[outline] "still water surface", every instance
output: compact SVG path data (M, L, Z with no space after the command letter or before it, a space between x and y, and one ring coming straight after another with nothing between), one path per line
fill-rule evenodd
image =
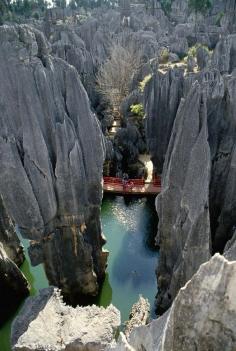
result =
M128 319L130 310L133 303L137 301L140 294L149 299L152 307L152 316L154 316L154 300L157 290L155 274L155 268L157 264L158 254L154 246L154 239L157 225L154 204L145 198L140 199L136 198L132 199L119 196L105 196L103 202L101 216L104 233L107 239L107 243L104 247L110 251L108 262L107 275L100 293L95 303L106 307L112 302L121 312L122 322ZM29 262L29 258L26 251L26 260L21 268L31 285L31 295L37 294L38 290L48 286L48 284L42 265L35 267L30 266ZM10 330L12 319L0 329L0 351L10 351ZM25 247L28 247L27 240L22 240Z

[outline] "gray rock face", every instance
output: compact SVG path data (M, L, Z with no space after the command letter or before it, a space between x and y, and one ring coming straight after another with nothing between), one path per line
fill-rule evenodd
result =
M201 264L209 259L210 255L210 226L208 205L208 200L211 162L209 145L207 140L208 136L207 125L206 102L201 94L201 90L200 85L196 82L193 86L186 99L181 102L174 125L165 160L162 177L162 191L157 198L157 210L159 219L158 230L158 242L160 246L160 257L158 271L158 280L159 292L157 301L157 305L160 309L164 309L168 308L181 287L188 281L197 270Z
M235 109L236 83L235 77L229 76L224 79L219 74L213 73L204 76L205 83L208 91L208 100L207 104L208 108L208 119L209 141L211 150L212 164L210 191L210 199L209 197L213 247L214 251L218 251L222 252L226 243L232 236L234 231L235 221L235 171L234 162L235 164L235 138L236 126L234 114Z
M29 294L29 288L28 283L26 279L14 262L10 260L5 251L1 242L0 244L0 308L1 312L0 317L0 326L10 317L12 313L14 313L17 308L25 297Z
M236 275L236 262L229 262L221 256L217 254L208 262L202 265L197 272L187 284L181 289L172 306L163 316L153 321L147 326L142 326L134 329L127 342L124 336L119 340L118 344L107 350L120 351L139 351L143 350L152 351L192 351L196 350L201 351L211 350L218 351L224 350L231 351L236 348L235 336L236 330L236 312L235 297Z
M220 170L227 174L225 180L225 187L222 192L219 192L221 202L220 206L220 212L217 223L218 224L216 230L214 238L214 245L216 249L222 251L227 240L230 239L233 233L232 232L235 228L235 215L236 213L235 208L236 180L236 173L235 169L236 161L236 144L234 144L232 151L228 156L225 161L227 160L226 164L222 162L218 161L214 168L215 172L213 180L214 181L214 185L216 188L216 178ZM225 168L221 169L223 165Z
M197 63L200 70L203 70L207 65L210 58L208 50L203 46L200 46L197 50Z
M102 351L111 343L120 324L120 312L112 305L106 308L94 306L80 307L73 308L65 305L62 301L59 290L52 287L46 289L42 289L37 297L31 297L26 300L20 313L14 321L12 327L11 344L14 351L26 350L29 351L43 350L88 351Z
M193 72L195 67L196 67L196 62L194 58L195 57L189 56L187 60L187 68L188 72Z
M223 76L217 69L206 69L201 72L188 74L183 78L180 77L180 83L176 82L176 86L181 86L180 95L186 97L189 92L194 81L197 80L201 86L201 89L206 97L208 133L208 139L211 152L211 176L209 198L210 215L212 234L212 239L214 252L219 251L222 253L226 243L233 235L235 223L235 214L234 193L235 175L234 158L236 125L234 116L236 91L235 86L235 74ZM160 89L154 94L154 87L150 85L147 115L147 138L155 167L161 172L163 166L166 149L161 147L161 145L168 145L170 138L172 127L169 133L162 133L162 131L166 131L165 124L167 120L168 113L161 115L159 114L160 102L152 98L164 91L165 86L159 85ZM173 112L172 120L175 120L176 116ZM149 115L148 111L152 111Z
M182 23L187 22L187 17L189 13L188 4L186 0L174 0L171 5L171 16L172 20L174 20L178 23Z
M235 60L236 56L236 34L232 34L224 37L218 42L212 56L212 66L216 68L222 73L231 73L236 66Z
M236 4L235 0L225 0L227 1L223 2L225 6L224 12L224 16L222 20L222 24L224 28L232 32L233 31L235 31L236 25L236 14L235 16L236 8Z
M170 40L170 50L175 53L181 57L182 57L187 54L188 48L188 42L186 38L182 37L172 37Z
M62 60L49 55L48 45L41 33L27 26L16 26L12 27L2 26L0 30L0 89L1 93L0 102L1 109L0 122L1 127L0 138L0 191L8 213L20 227L24 237L34 241L30 251L34 264L44 263L47 275L51 283L62 288L64 295L74 301L84 294L97 294L98 282L104 275L107 254L102 252L103 242L99 217L102 194L101 184L104 149L99 125L95 117L90 111L88 98L75 69Z
M0 197L0 241L3 245L5 251L9 259L13 261L17 266L19 266L23 263L24 259L23 246L22 246L15 230L15 228L12 222L12 221L8 215L4 206L2 199Z
M71 65L75 67L79 74L81 78L83 84L90 98L93 103L96 95L94 90L95 80L95 65L93 57L91 53L87 50L84 42L79 36L75 28L71 28L67 25L61 26L53 26L53 31L50 37L50 42L52 45L52 53L56 56L61 58L66 61Z
M125 335L128 337L132 331L134 329L138 327L138 326L145 325L147 324L149 320L150 310L150 304L147 299L146 299L141 296L140 296L138 301L133 305L130 314L130 318L128 322L126 324L125 331Z
M168 145L174 121L182 94L183 84L183 71L180 69L174 69L169 71L165 74L163 74L154 69L153 76L147 85L145 91L145 102L146 120L147 118L146 126L147 144L152 157L153 162L157 172L161 174L166 152Z
M225 246L224 251L224 256L227 260L231 261L235 261L236 259L236 232L235 232L232 238L229 240Z

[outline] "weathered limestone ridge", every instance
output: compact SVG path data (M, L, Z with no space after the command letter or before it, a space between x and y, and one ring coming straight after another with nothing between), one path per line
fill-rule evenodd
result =
M104 277L107 254L102 252L104 241L101 235L100 210L102 195L102 168L104 157L104 147L99 124L95 116L91 111L87 95L80 81L77 71L63 60L50 55L50 48L42 33L26 25L0 26L0 104L1 108L0 119L0 192L9 215L19 227L24 237L32 240L30 252L33 265L43 262L50 283L61 288L65 296L75 303L86 294L95 295L98 290L98 281Z
M150 310L150 305L149 301L141 296L140 296L138 301L133 305L130 314L129 319L126 323L125 330L125 336L129 336L133 329L139 327L137 326L145 325L147 324L149 320Z
M147 120L146 127L147 141L149 150L152 156L153 162L158 173L161 174L168 145L173 125L181 98L183 94L183 70L176 68L169 71L165 74L159 73L156 66L154 69L153 75L145 90L145 107Z
M11 342L13 351L21 351L25 350L30 351L50 350L57 351L101 351L112 342L120 324L120 313L112 304L106 308L93 305L84 307L77 306L76 308L71 307L64 304L59 290L52 287L48 288L42 289L37 297L30 297L26 300L20 313L14 321L12 328Z
M159 291L157 302L158 307L164 310L168 308L181 287L188 281L197 270L201 264L209 259L211 250L210 237L209 208L208 201L211 161L210 156L210 149L207 140L208 136L207 125L206 102L201 93L201 87L196 81L186 99L181 101L174 124L164 164L162 178L162 191L157 198L156 205L159 219L157 240L160 246L160 258L157 272Z
M112 347L108 347L106 351L140 351L144 350L151 351L192 351L196 350L201 351L211 350L218 351L230 351L235 350L236 346L235 334L236 332L236 324L235 320L236 316L235 291L236 283L236 261L230 262L217 253L211 260L201 265L198 271L186 285L181 288L170 309L164 315L153 321L148 326L141 326L133 330L127 340L122 334L117 343Z

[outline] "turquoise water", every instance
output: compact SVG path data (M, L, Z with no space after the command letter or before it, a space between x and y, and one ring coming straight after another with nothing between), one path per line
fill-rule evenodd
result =
M149 299L152 307L152 315L154 318L154 300L157 290L155 273L158 257L158 253L154 247L154 238L157 226L155 209L152 203L146 199L131 199L117 196L113 197L104 197L101 216L104 233L107 239L105 247L110 252L108 262L107 275L100 293L95 303L106 307L112 302L121 312L122 322L128 319L130 310L132 306L138 299L140 294ZM31 285L31 295L37 294L38 289L49 286L42 265L35 267L31 267L29 263L29 258L26 251L26 260L21 268ZM10 330L13 317L0 330L0 351L10 351ZM27 241L23 240L24 247L27 247Z
M121 312L122 321L128 320L130 310L134 302L138 300L140 294L149 299L152 309L152 315L154 318L154 301L157 290L155 271L157 265L158 253L154 247L154 239L157 227L157 223L156 214L153 203L150 203L146 198L129 200L117 195L116 197L105 197L103 201L102 216L103 231L107 239L106 247L110 252L108 261L107 276L102 289L99 300L100 305L106 306L112 302Z

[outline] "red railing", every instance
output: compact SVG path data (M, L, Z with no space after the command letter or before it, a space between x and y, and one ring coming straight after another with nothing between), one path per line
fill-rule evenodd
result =
M161 187L161 177L159 176L155 176L153 179L153 185L156 186Z
M143 179L130 179L128 180L128 184L132 184L134 186L143 186L146 184L152 184L152 185L157 187L161 187L161 177L157 176L150 182L145 182L145 180ZM123 184L123 180L121 178L111 177L104 177L103 180L104 180L104 184L108 184L121 185Z

